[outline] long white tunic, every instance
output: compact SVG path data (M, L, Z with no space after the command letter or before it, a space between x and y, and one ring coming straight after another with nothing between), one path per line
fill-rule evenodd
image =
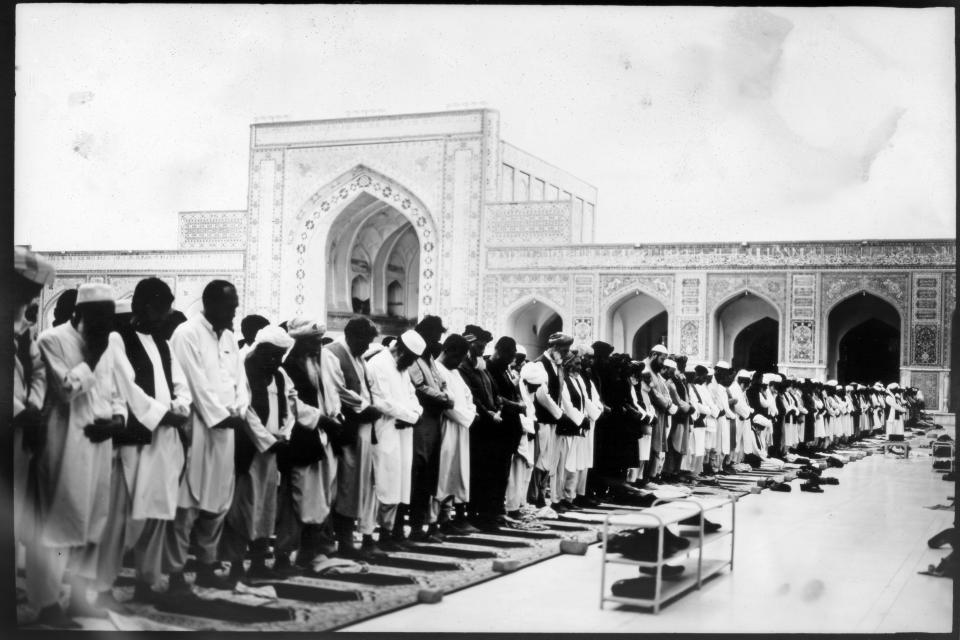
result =
M154 519L171 520L175 517L180 477L184 469L185 454L177 429L169 426L162 426L154 429L151 443L141 448L135 465L130 465L126 457L122 458L129 489L133 496L132 519ZM168 410L187 415L192 401L188 384L176 356L171 352L171 375L175 398L171 398L158 348L152 337L138 332L138 337L153 366L154 399ZM136 451L139 447L123 447L122 449ZM133 479L126 470L131 467Z
M122 339L115 333L110 334L107 347L92 371L84 361L84 339L70 322L44 331L39 338L39 346L45 367L48 386L44 411L47 427L47 444L37 460L38 514L43 544L52 547L78 547L99 541L104 531L109 505L113 447L111 439L95 444L84 435L84 428L98 418L108 419L115 415L127 416L127 401L136 408L136 415L146 417L151 410L149 397L134 383L133 371L123 351Z
M212 513L223 513L229 509L234 491L234 432L229 429L216 429L212 427L230 416L245 416L248 403L245 381L236 341L231 331L225 330L218 338L208 320L201 313L181 324L175 331L171 341L172 351L180 363L188 383L193 400L194 412L191 418L192 444L187 457L187 472L181 484L178 506L186 508L193 507Z
M388 349L384 349L371 358L367 364L373 405L382 413L382 417L377 420L374 425L377 443L374 447L375 490L378 500L383 504L410 504L413 449L413 426L398 431L395 424L399 420L413 425L418 421L423 412L407 370L398 371L394 354Z
M457 502L469 503L470 489L470 450L469 429L476 417L477 409L470 390L457 370L450 370L440 362L437 368L440 375L446 384L447 390L454 402L453 408L444 410L443 414L441 447L439 465L439 479L436 497L440 500L453 496Z
M33 454L23 449L23 429L15 429L13 439L13 456L14 522L16 539L24 541L33 536L33 516L28 487L30 480L30 464ZM13 416L17 416L29 406L39 410L43 407L46 390L46 372L36 341L31 341L30 345L31 375L29 380L25 379L25 372L19 357L14 356L13 397ZM15 328L15 334L19 335L27 328L19 324ZM15 342L14 353L18 349Z

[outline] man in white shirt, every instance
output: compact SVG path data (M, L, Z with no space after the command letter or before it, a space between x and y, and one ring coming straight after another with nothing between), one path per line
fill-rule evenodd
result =
M246 387L232 326L238 303L235 286L223 280L214 280L207 285L202 293L203 312L177 327L171 341L171 347L185 374L193 400L194 412L189 423L192 436L186 471L180 485L180 493L174 525L168 529L167 544L170 570L170 593L186 594L191 591L184 581L183 572L192 531L196 537L199 567L195 585L230 590L233 585L213 572L217 564L217 551L225 517L232 502L235 484L234 463L234 430L245 428L244 417L248 403Z
M26 570L28 599L40 612L38 623L76 629L76 624L64 615L59 605L60 584L69 564L72 579L69 615L104 617L106 612L92 607L87 599L87 586L96 576L97 548L106 526L109 507L113 450L111 438L123 431L127 413L127 398L134 398L134 384L119 336L110 332L114 322L114 296L111 288L104 284L83 284L78 291L73 320L43 332L38 339L48 385L44 409L46 435L44 445L36 459L37 503L37 530L32 543L28 545Z
M99 592L98 604L116 609L112 586L120 571L124 552L134 547L137 578L133 600L149 602L153 599L152 586L160 579L166 527L172 522L176 512L179 480L185 460L186 425L192 400L185 377L166 340L158 336L160 326L170 311L174 297L168 285L158 278L147 278L137 284L131 302L132 319L118 330L136 384L148 398L129 403L130 413L124 433L114 438L114 465L108 521L99 549L97 588Z
M373 452L375 487L378 505L377 519L380 527L378 546L382 551L400 551L406 548L393 532L399 504L410 505L413 452L413 425L417 423L423 411L410 378L409 368L426 349L426 342L415 330L409 330L367 362L373 406L381 412L381 416L374 424L377 442Z

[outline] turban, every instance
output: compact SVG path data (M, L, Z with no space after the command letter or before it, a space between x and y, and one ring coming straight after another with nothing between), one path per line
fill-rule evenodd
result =
M467 325L462 336L470 342L478 341L486 343L492 341L492 334L481 327L477 325Z
M887 387L888 390L898 390L900 387L898 383L894 382L891 382Z
M716 362L715 368L718 369L722 369L727 370L732 369L730 363L724 360L723 360Z
M755 372L742 369L738 371L736 378L744 378L751 379Z
M320 337L325 333L326 329L325 325L317 321L299 317L295 317L288 322L287 332L291 338L312 337Z
M441 334L446 333L447 329L443 326L441 317L431 315L427 315L413 328L419 332L435 330Z
M759 426L765 428L770 428L773 426L770 420L764 416L758 414L753 416L752 421L755 426Z
M252 350L262 344L267 344L284 349L288 349L293 346L294 340L282 329L278 326L274 325L268 325L257 332L254 342L252 345Z
M21 276L28 280L37 284L46 286L53 283L55 276L55 270L51 262L41 255L22 247L15 247L14 258L14 269Z
M106 284L98 283L87 283L79 286L76 303L77 305L94 302L114 302L113 288Z
M520 376L523 381L532 385L540 385L548 383L548 375L542 363L538 362L528 362L523 365L520 372Z
M762 373L761 384L768 384L768 385L772 382L776 382L776 378L775 374L769 373Z
M609 355L613 353L614 347L608 343L601 341L596 341L591 345L595 353L599 357L609 357Z
M426 342L420 334L414 330L408 330L400 336L399 340L404 346L418 357L422 355L426 348Z
M694 372L701 375L706 374L709 372L708 368L701 364L697 364L694 368Z
M549 336L548 341L548 346L560 346L571 345L574 340L572 336L561 332L556 332Z
M666 348L662 344L658 344L653 346L650 350L651 353L657 353L666 355L668 353Z

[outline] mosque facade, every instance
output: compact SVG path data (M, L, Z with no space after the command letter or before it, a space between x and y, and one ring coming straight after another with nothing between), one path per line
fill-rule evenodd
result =
M130 297L137 280L154 274L166 280L176 294L175 306L189 315L199 311L202 287L214 277L232 281L242 294L239 314L258 313L276 321L299 315L321 318L335 332L356 312L369 315L385 334L396 334L426 314L440 315L452 331L477 322L498 335L511 334L534 355L542 349L549 334L562 328L584 344L604 339L623 352L641 355L658 342L694 361L730 359L735 367L758 368L805 377L866 382L895 381L922 389L929 410L948 410L951 333L956 297L956 249L953 239L817 242L594 244L598 192L592 185L502 140L496 110L476 110L251 125L247 210L180 212L178 249L150 251L47 252L57 265L57 280L43 292L41 326L48 326L57 296L85 281L112 283L119 298Z

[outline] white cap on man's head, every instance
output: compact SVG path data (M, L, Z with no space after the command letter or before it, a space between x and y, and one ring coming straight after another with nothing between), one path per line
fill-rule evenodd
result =
M545 368L541 362L527 362L521 367L520 376L523 381L532 385L539 385L546 384L548 380L548 375Z
M724 360L720 360L715 364L715 368L718 369L728 369L726 370L732 369L732 367L729 362L728 362Z
M77 305L94 302L114 302L115 298L113 290L110 285L102 283L83 283L78 289L76 303Z
M284 349L290 349L294 344L294 339L289 336L282 328L276 325L267 325L258 331L253 342L251 352L260 344L269 344Z
M674 360L667 358L669 359L665 359L663 363L664 367L672 368L676 369L677 368L677 364Z
M665 356L668 352L666 348L662 344L658 344L653 346L650 350L650 352L654 353L665 354Z
M422 336L416 331L411 329L403 333L399 338L403 345L418 357L422 355L426 348L426 343Z

